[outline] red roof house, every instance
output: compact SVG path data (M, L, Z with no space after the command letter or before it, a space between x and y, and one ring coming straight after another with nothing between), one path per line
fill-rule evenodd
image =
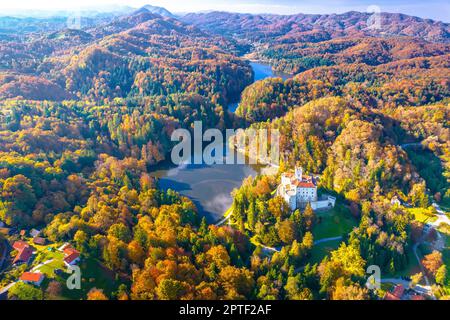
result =
M400 299L401 299L404 293L405 289L403 286L404 285L397 285L394 289L393 291L393 295L399 298Z
M404 285L396 285L392 293L388 292L386 294L384 298L384 300L401 300L403 296L405 289L403 286Z
M71 247L69 247L64 249L64 252L66 256L64 259L65 264L68 265L75 265L80 259L80 254L78 251Z
M401 299L395 296L389 292L387 292L384 297L384 300L399 300Z
M17 241L13 244L13 248L18 251L24 250L23 249L23 248L28 247L29 247L28 243L27 243L23 241Z
M20 278L21 281L26 283L33 284L39 286L40 286L45 277L42 273L24 272Z
M32 248L26 243L22 241L18 241L13 244L13 248L18 251L18 253L14 259L12 264L24 264L22 263L28 264L33 252Z

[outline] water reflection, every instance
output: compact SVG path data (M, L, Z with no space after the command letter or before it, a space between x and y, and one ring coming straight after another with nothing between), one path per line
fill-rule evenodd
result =
M232 204L232 200L231 193L235 188L239 188L243 180L249 176L256 176L258 172L262 169L255 166L241 164L227 165L203 165L183 164L177 167L174 167L167 163L159 166L159 169L153 172L153 176L159 178L159 187L164 190L172 189L189 198L195 203L199 210L200 215L206 217L209 223L213 223L221 219L224 213ZM290 78L285 74L275 73L269 65L255 62L250 62L255 74L255 81L261 80L270 77L280 77L284 79ZM238 106L238 102L229 106L229 111L234 112ZM225 156L230 152L231 151L227 150Z

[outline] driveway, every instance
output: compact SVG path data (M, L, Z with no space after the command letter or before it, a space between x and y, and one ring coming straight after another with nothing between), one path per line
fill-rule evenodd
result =
M215 226L219 227L220 226L221 226L226 223L226 222L230 220L231 216L233 215L233 211L229 212L227 216L222 219L222 220L215 224Z
M35 272L41 268L42 267L52 262L55 259L52 259L48 260L36 266L31 269L31 272Z
M1 289L0 290L0 298L1 298L5 295L6 295L10 288L14 286L17 282L18 281L11 283L10 284L6 286Z
M314 242L314 246L315 245L323 243L335 241L340 240L344 239L343 238L342 236L337 236L339 237L333 237L321 239Z

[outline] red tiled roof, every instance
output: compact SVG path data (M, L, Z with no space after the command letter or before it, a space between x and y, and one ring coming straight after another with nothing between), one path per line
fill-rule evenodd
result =
M70 255L75 252L79 253L78 252L76 249L75 249L71 247L68 247L63 250L63 251L66 255Z
M414 295L409 299L413 300L417 300L415 301L422 300L426 300L425 297L424 297L420 295Z
M297 187L304 188L315 188L316 186L311 182L303 182L297 181L294 183Z
M29 247L28 243L27 243L23 241L17 241L13 244L13 248L18 251L20 251L24 249L25 247Z
M32 282L37 282L41 281L43 277L44 277L42 273L38 273L27 272L23 273L19 280L25 281Z
M64 261L69 264L70 264L79 257L80 254L76 251L72 253L71 254L64 258Z
M387 292L385 296L384 295L384 300L400 300L400 298L399 298L388 292Z
M28 246L26 247L25 247L18 253L13 262L13 264L17 263L18 262L28 262L33 253L33 250Z
M403 295L405 290L403 286L404 285L398 285L394 288L393 295L399 298L401 298Z

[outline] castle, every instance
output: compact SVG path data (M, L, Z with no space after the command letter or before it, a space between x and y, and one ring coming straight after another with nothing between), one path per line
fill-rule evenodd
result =
M309 203L314 210L334 207L336 198L329 196L322 200L318 199L316 179L312 176L307 176L303 174L303 169L300 167L296 167L294 173L289 172L287 173L283 173L281 177L281 183L278 187L277 191L277 195L280 196L288 203L291 210L295 210L299 208L304 208Z

